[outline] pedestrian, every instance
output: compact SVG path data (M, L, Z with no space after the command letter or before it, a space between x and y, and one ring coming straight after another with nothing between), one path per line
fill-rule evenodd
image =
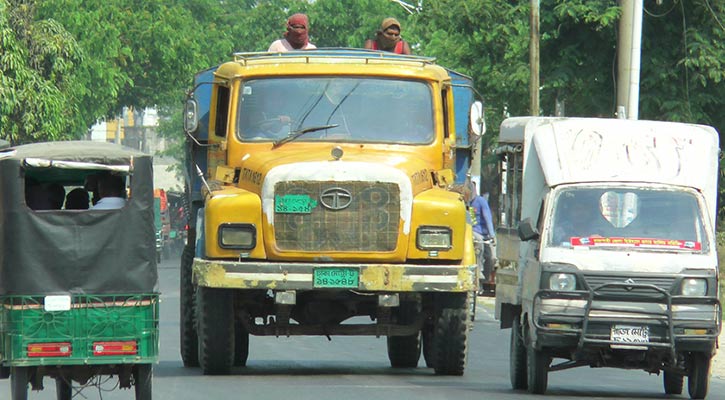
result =
M287 23L287 30L284 34L284 38L274 41L269 47L268 52L284 52L298 50L307 50L316 49L315 45L309 42L309 18L304 14L298 13L289 17Z
M364 46L366 49L377 50L381 50L391 52L398 54L404 54L408 55L412 54L409 44L401 38L401 24L394 18L390 17L384 19L381 24L380 28L376 33L376 38L367 40Z
M492 215L489 204L485 197L479 195L474 182L472 182L464 187L464 198L466 201L473 229L474 241L474 249L477 255L476 260L480 267L480 274L479 279L481 288L489 286L492 282L494 264L495 264L494 248L495 244L495 231L493 226Z

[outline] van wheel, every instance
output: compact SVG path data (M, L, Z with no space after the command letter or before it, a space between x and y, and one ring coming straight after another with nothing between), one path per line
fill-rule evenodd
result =
M72 396L72 381L68 378L61 376L55 377L56 395L57 400L71 400Z
M415 334L406 336L387 336L387 350L389 359L392 367L397 368L416 368L420 359L421 351L421 343L420 332L416 332ZM413 323L420 314L419 302L400 302L399 308L393 310L396 324L407 325Z
M453 296L441 299L446 303L440 314L436 320L434 338L434 370L437 375L455 375L459 376L463 375L465 367L467 352L467 339L469 323L469 314L468 305L466 301L466 293L461 296Z
M27 400L28 396L29 372L29 367L11 367L11 374L10 378L11 382L11 400Z
M153 368L152 364L138 364L133 368L133 372L135 395L135 400L152 400L152 386Z
M682 393L683 387L684 376L673 372L664 371L663 375L663 379L664 389L666 394L678 395Z
M518 315L513 318L510 341L510 379L513 390L524 390L528 388L527 379L527 351L523 340L523 336L521 332L520 317Z
M196 292L197 328L199 354L198 359L204 375L228 375L234 362L234 318L231 291L224 289L216 289L205 287L198 287Z
M711 356L701 352L692 352L690 359L690 369L688 377L688 390L689 394L692 399L704 399L707 395L710 376Z
M194 287L191 280L192 270L192 266L195 250L193 246L185 246L182 253L180 267L180 352L184 367L195 367L199 366L198 353L198 340L195 322L195 315L194 308L195 294Z
M551 358L544 351L535 349L531 343L527 347L526 361L527 369L527 377L528 391L533 394L544 394L546 391L548 383L548 370L551 360Z

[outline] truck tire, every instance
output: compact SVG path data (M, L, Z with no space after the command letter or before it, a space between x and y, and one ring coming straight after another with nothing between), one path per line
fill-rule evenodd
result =
M188 245L183 248L180 266L180 351L183 364L186 367L199 367L198 352L198 340L195 322L194 302L195 298L194 286L191 280L193 259L195 253L193 245Z
M388 356L392 367L397 368L416 368L418 364L421 353L421 342L420 331L415 334L407 336L387 336L387 346ZM393 309L396 324L407 325L413 323L420 314L419 302L407 302L401 302L397 309Z
M707 396L710 377L711 357L710 355L702 352L693 352L690 357L690 368L688 378L688 391L691 399L703 399Z
M465 300L460 308L444 308L436 320L434 338L434 370L437 375L452 375L459 376L463 375L465 367L467 351L467 342L469 314Z
M527 368L527 377L528 391L533 394L544 394L546 391L548 383L548 370L551 360L548 354L541 350L536 350L530 342L527 346L526 362Z
M11 367L11 374L10 378L11 390L11 400L27 400L28 396L29 372L29 367Z
M198 359L204 375L228 375L234 362L234 343L235 345L233 307L231 291L223 289L216 289L205 287L198 287L196 292L197 328L199 354Z
M235 322L235 341L234 366L245 366L248 359L249 349L249 334L240 321Z
M422 350L423 356L425 361L426 367L430 368L434 368L434 353L433 349L434 341L434 328L433 324L425 323L421 332Z
M511 328L510 347L510 352L509 356L510 360L510 379L513 390L526 390L528 386L527 381L527 353L521 330L520 320L520 316L516 315L513 319Z
M153 364L137 364L133 369L134 386L135 394L135 400L152 400L152 392Z
M673 372L663 371L663 379L664 389L666 394L679 395L682 393L683 387L684 376Z
M68 378L61 376L55 377L56 395L57 400L72 400L72 381Z

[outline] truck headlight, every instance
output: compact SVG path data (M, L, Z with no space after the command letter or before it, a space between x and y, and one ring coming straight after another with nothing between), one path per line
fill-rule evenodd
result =
M682 281L681 290L681 294L687 296L705 296L707 292L707 282L705 279L695 278L687 278Z
M576 277L574 274L564 273L553 273L549 278L549 287L551 290L562 291L572 291L576 290Z
M256 228L250 224L224 224L219 227L218 235L220 248L237 249L253 249L256 245Z
M418 248L422 250L447 250L451 248L452 239L451 241L452 233L450 228L446 227L420 226L417 231L417 236L416 243Z

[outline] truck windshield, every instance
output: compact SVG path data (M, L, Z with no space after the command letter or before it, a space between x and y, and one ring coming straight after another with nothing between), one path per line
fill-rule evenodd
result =
M277 142L296 132L308 130L306 134L295 137L295 141L321 141L419 144L430 143L434 137L433 106L430 87L425 82L406 80L322 76L317 77L271 78L249 80L244 82L239 103L237 133L239 139L246 142L269 141Z
M561 247L624 247L682 251L707 251L708 243L697 198L691 193L679 191L629 188L578 188L563 190L555 200L554 216L549 237L549 244Z

